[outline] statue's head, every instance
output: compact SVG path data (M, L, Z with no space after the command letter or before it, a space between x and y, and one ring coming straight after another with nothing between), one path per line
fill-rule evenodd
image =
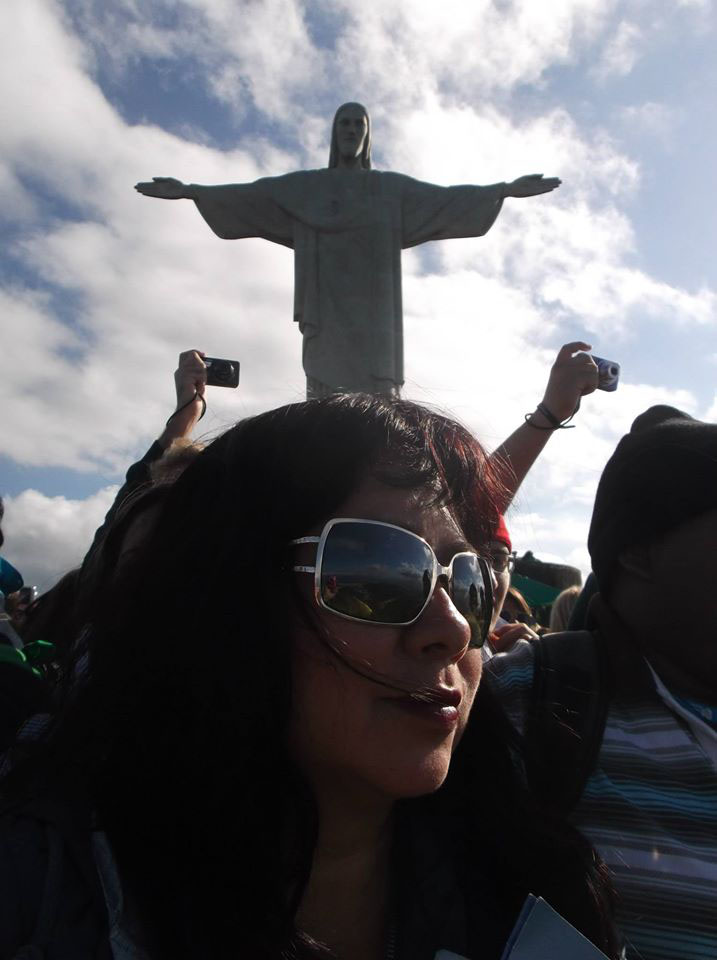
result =
M337 110L333 120L329 164L329 168L339 167L342 157L352 161L358 158L360 166L365 169L371 169L371 132L370 117L367 110L362 104L354 102L348 102L341 105Z

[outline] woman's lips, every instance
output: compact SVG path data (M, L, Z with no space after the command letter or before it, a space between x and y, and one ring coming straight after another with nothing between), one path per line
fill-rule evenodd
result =
M434 689L422 696L409 696L386 699L388 703L405 713L447 730L455 729L460 717L459 708L462 698L460 691L452 689Z

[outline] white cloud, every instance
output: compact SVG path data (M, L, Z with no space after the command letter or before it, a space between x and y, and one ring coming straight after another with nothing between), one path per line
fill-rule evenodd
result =
M248 411L298 396L304 388L299 359L301 339L291 320L291 253L259 241L243 241L241 248L216 240L190 205L161 203L138 196L131 188L136 180L164 172L211 182L252 179L264 172L245 151L222 154L151 127L127 127L86 75L80 47L41 6L29 1L13 10L13 45L0 60L0 71L19 69L18 57L31 51L34 68L16 101L6 102L7 117L0 134L19 174L41 178L44 187L78 210L79 219L37 221L30 210L24 237L11 251L26 271L72 297L73 328L62 323L51 295L15 286L0 290L3 322L8 328L0 392L17 413L1 426L3 452L25 464L120 470L159 432L172 407L171 375L179 351L194 346L243 361L241 399L211 390L210 411L203 424L222 426ZM48 102L46 93L58 82L58 95Z
M643 31L633 22L622 20L618 25L606 44L595 72L602 78L614 75L624 76L630 73L640 57L643 40Z
M582 572L583 583L591 569L589 554L587 550L587 537L589 525L589 516L562 513L549 518L539 513L529 513L514 509L508 514L507 521L512 541L513 548L520 556L529 550L543 561L561 563L574 566Z
M182 0L173 6L178 15L169 26L159 27L167 6L162 0L146 0L141 4L109 5L74 2L78 21L96 56L112 63L116 71L131 70L139 54L168 58L188 55L206 66L198 77L221 100L231 105L240 119L251 105L296 130L303 125L307 100L336 104L370 89L372 101L388 106L420 106L425 92L441 94L446 100L468 96L476 103L519 84L537 83L549 67L570 62L602 33L618 0L552 0L549 16L527 0L498 5L486 0L468 5L458 0L447 0L439 6L430 0L397 0L389 5L377 0L367 0L358 7L350 0L316 0L306 5L290 0L265 0L250 4L227 3L222 0ZM334 36L331 43L314 43L311 22L323 21ZM276 25L281 23L281 42L276 41Z
M673 109L662 103L651 101L647 101L639 104L631 104L621 109L620 118L625 128L634 133L640 133L658 137L663 143L668 144L670 136L674 131L678 119Z
M117 486L108 486L85 500L71 500L61 496L49 497L31 489L24 491L16 497L4 497L5 515L3 526L5 541L3 552L21 572L26 584L35 584L43 591L52 586L62 575L80 564L91 543L96 528L100 525L118 490Z
M678 7L693 9L697 11L712 12L713 8L713 0L677 0Z

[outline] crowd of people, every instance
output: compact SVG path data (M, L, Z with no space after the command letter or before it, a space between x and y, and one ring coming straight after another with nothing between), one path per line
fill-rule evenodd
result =
M397 398L350 393L293 404L242 421L205 446L189 439L205 408L206 370L201 350L181 353L175 377L177 407L144 457L133 466L80 566L37 598L7 560L0 567L0 960L286 958L433 960L442 950L465 960L500 960L528 894L541 897L612 960L706 960L717 956L717 606L717 427L662 405L640 415L603 469L587 540L593 569L585 588L569 587L553 603L549 628L541 627L510 577L516 559L504 513L547 442L597 386L597 369L584 342L572 342L559 351L540 404L493 454L455 421Z

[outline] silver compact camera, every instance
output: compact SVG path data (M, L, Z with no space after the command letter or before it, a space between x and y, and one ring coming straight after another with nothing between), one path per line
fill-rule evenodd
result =
M591 355L598 368L598 384L597 389L612 392L617 389L620 372L620 365L613 361Z

